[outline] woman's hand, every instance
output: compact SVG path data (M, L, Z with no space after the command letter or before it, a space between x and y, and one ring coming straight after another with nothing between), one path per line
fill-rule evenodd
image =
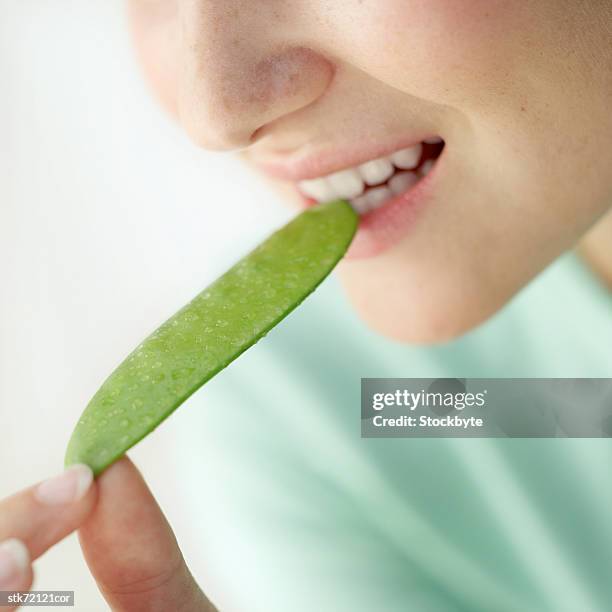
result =
M56 477L29 488L0 502L0 590L9 591L28 590L32 583L33 575L31 563L48 549L81 525L87 516L91 513L96 501L96 487L92 486L92 472L87 466L76 465Z
M125 458L112 465L94 484L91 472L85 465L73 466L57 477L36 485L0 502L0 591L29 590L33 577L31 563L49 548L74 530L80 528L79 536L85 557L103 595L114 612L131 612L165 610L197 612L214 612L214 608L204 596L188 570L171 529L141 476L129 459Z
M80 542L87 562L105 599L114 612L151 612L172 610L178 612L214 612L215 608L208 601L194 580L186 564L170 527L142 477L126 456L106 470L97 480L99 500L93 511L79 531Z

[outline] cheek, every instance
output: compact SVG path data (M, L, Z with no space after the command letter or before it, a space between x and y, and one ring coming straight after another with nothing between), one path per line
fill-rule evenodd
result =
M370 24L364 31L370 58L367 62L378 61L372 72L385 72L385 80L411 94L432 101L452 105L478 104L487 92L497 89L520 54L521 37L530 18L520 4L499 0L388 0L384 2L370 2L367 15L359 22Z
M305 19L303 35L318 41L333 54L339 53L347 63L356 65L390 84L416 96L447 104L457 104L481 95L484 88L493 89L495 80L500 77L513 54L514 34L525 27L525 16L519 7L502 0L356 0L340 11L323 4L314 11L317 20ZM166 109L175 114L180 47L178 17L178 0L129 0L129 14L136 50L146 77L158 98Z
M151 1L139 0L130 0L129 5L129 16L132 35L138 59L141 65L145 76L152 88L154 93L165 109L173 115L177 114L177 103L176 99L180 45L176 0Z

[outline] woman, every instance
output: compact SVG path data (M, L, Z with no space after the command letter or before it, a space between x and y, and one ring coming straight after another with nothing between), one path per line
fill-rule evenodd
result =
M606 562L610 539L599 511L610 498L605 467L610 451L598 441L360 440L357 385L360 376L543 377L610 377L612 370L609 284L612 277L612 189L609 96L612 91L612 3L560 0L530 3L376 0L255 2L199 0L131 0L130 11L136 46L146 74L162 103L200 147L237 152L300 207L336 197L349 199L362 216L356 241L338 271L350 304L376 335L363 328L332 284L297 312L255 353L245 354L201 400L224 409L198 411L177 452L187 504L199 526L193 537L212 570L206 589L220 609L257 610L605 610L612 599ZM108 470L91 493L49 508L28 491L2 505L3 555L21 569L1 588L24 588L30 581L29 559L79 525L85 556L113 610L155 609L155 601L179 601L175 609L207 609L157 508L127 459ZM18 522L24 518L51 535L41 541ZM203 494L193 493L195 478L206 483ZM566 252L578 244L582 259ZM126 508L112 503L120 495Z

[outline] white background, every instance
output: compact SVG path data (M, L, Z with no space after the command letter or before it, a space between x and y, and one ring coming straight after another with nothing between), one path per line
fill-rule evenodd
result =
M121 0L0 0L0 493L2 497L61 470L65 446L78 415L107 374L145 335L192 297L230 263L288 217L290 213L228 155L198 151L153 103L134 63ZM76 589L77 609L92 612L106 609L83 562L76 538L71 537L36 563L36 589ZM182 541L190 531L173 496L172 438L179 416L180 411L132 453ZM188 559L196 575L201 572L196 559Z

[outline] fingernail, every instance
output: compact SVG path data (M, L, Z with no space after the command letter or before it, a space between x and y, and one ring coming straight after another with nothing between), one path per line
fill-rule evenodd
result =
M23 542L15 538L11 538L6 540L0 544L0 590L9 590L19 585L23 576L28 569L30 564L30 556L27 548Z
M35 496L41 502L48 505L56 505L72 503L82 498L91 485L93 478L92 470L87 465L81 464L76 464L67 469L62 473L57 476L42 482L35 490Z

